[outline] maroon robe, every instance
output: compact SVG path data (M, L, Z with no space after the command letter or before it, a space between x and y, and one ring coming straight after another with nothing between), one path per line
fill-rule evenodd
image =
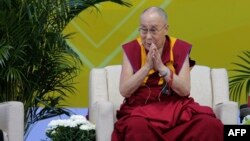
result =
M215 115L210 107L202 106L197 103L190 96L184 97L179 96L171 90L169 95L162 94L162 90L164 83L159 85L160 78L157 71L149 74L145 84L138 88L129 98L125 98L123 103L117 113L117 117L118 121L116 122L112 136L112 141L161 141L189 141L193 140L206 141L223 141L223 125L220 120L216 119ZM180 71L186 57L190 53L191 45L184 41L177 39L176 40L172 47L170 47L171 38L166 35L166 42L163 49L162 58L163 63L166 64L171 61L171 50L173 54L173 64L174 70L177 75ZM132 66L134 73L140 69L142 65L142 54L141 47L137 40L134 40L122 46ZM190 65L193 66L194 62L190 60Z

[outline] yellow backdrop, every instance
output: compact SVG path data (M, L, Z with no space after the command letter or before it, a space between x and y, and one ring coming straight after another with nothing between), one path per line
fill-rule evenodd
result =
M164 0L147 0L143 1L139 0L131 0L132 7L127 7L108 2L98 5L99 13L93 8L90 8L84 11L67 26L64 31L65 34L75 32L75 34L67 41L80 56L84 64L80 75L75 79L77 91L77 93L69 97L65 103L71 107L87 107L88 103L88 79L90 69L94 67L102 67L113 64L120 64L122 59L121 50L121 45L126 42L138 36L139 14L146 8L150 6L159 6L165 9L168 13L170 26L169 33L172 36L183 39L193 44L191 55L192 58L196 60L197 64L206 65L213 67L224 67L231 70L234 66L230 63L238 61L237 55L241 53L242 50L249 50L248 39L249 41L250 25L250 12L249 8L250 4L250 0ZM245 102L245 97L241 97L241 102ZM229 71L229 76L233 73Z

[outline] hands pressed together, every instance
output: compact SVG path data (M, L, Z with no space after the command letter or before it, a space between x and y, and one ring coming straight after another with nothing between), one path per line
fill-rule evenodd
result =
M158 71L160 76L164 78L167 82L168 83L170 83L171 87L178 95L183 96L188 96L190 92L190 77L189 64L189 60L188 55L186 58L184 62L181 70L178 75L174 75L173 77L173 72L166 66L163 63L161 59L161 55L160 51L154 43L152 43L148 49L147 59L145 65L145 67L149 70L153 69L156 71Z
M153 70L158 71L161 76L167 73L168 74L170 73L170 69L166 66L163 63L161 59L161 55L159 51L154 43L152 43L149 49L149 51L147 55L146 65L145 63L145 65L150 69L155 69Z

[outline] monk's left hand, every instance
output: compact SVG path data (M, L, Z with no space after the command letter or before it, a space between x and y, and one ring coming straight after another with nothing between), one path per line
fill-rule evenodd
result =
M161 72L161 70L162 70L166 67L163 63L161 59L161 56L157 48L155 46L154 50L153 61L154 69L157 71Z

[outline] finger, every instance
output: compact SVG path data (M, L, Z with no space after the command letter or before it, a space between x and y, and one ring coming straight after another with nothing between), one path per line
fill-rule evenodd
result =
M152 52L152 57L154 60L155 56L155 52Z
M153 49L157 49L155 44L153 42L151 45L152 50Z

